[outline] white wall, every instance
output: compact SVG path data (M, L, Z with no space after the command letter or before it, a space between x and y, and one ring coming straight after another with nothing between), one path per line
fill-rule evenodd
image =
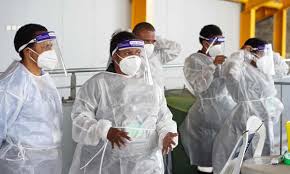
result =
M183 64L186 57L200 49L200 45L198 39L200 30L204 25L213 24L220 26L226 38L226 56L239 49L239 26L240 4L228 2L221 0L156 0L154 6L153 14L154 18L152 22L156 28L158 34L169 39L175 40L182 44L183 49L179 58L171 63L174 64ZM167 79L166 84L167 88L178 88L182 87L182 68L178 68L176 69L171 69L165 70Z
M56 31L65 61L68 68L85 67L92 67L105 66L108 57L109 41L112 33L118 28L128 29L130 25L130 0L84 0L52 0L48 1L42 0L27 0L23 1L17 0L0 0L0 72L5 70L12 60L11 58L17 56L14 50L13 39L16 31L6 31L6 25L15 25L20 26L27 23L39 23L44 25L50 30Z
M27 0L23 1L15 0L0 0L0 72L5 70L12 60L11 58L17 56L14 50L13 39L16 31L6 31L6 25L21 25L32 22L43 24L50 30L55 30L58 35L59 41L65 62L68 68L102 67L106 65L108 57L109 43L112 32L119 28L127 29L130 25L130 0L87 0L83 1L79 0L50 0L49 2L42 0ZM222 29L226 38L226 53L229 54L238 49L239 37L239 21L240 5L220 0L152 0L153 8L152 22L157 30L157 34L163 37L174 40L182 44L183 49L179 58L171 63L183 65L184 59L190 54L197 51L200 47L198 40L199 32L202 26L209 24L214 24L219 25ZM166 70L166 88L179 88L183 86L182 77L182 68L171 68ZM69 85L69 78L63 79L57 79L58 86ZM79 84L89 77L82 73Z

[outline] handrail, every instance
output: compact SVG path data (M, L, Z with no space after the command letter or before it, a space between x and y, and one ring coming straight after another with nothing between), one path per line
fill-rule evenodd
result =
M66 69L68 73L85 73L96 72L105 71L106 69L106 67L97 67L95 68L72 68ZM163 68L181 68L184 66L180 64L166 64L168 65L164 65ZM48 72L51 74L63 74L63 70L61 69L57 69L53 70L47 71ZM5 72L0 72L0 74L3 73Z

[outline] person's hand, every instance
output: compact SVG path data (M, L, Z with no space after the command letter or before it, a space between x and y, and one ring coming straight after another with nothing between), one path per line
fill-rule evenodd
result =
M128 135L128 133L120 130L116 128L113 128L111 127L108 132L107 137L107 139L111 142L113 150L114 148L115 143L120 149L122 145L125 146L125 143L126 139L130 141L131 141L131 139Z
M222 55L219 55L215 57L214 64L216 65L225 63L224 62L226 57Z
M178 136L178 134L176 133L168 132L164 138L163 140L163 144L162 153L164 154L168 154L169 151L172 151L172 145L176 145L176 144L173 139L175 139L173 138Z

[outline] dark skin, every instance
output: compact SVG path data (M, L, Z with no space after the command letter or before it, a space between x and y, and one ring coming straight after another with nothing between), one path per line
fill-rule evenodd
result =
M131 141L131 139L128 135L128 132L123 131L118 129L119 128L113 128L111 127L108 132L107 137L107 138L111 143L113 148L114 148L116 144L118 147L119 148L126 145L126 141ZM124 73L122 73L118 65L122 59L123 58L128 57L126 56L136 55L140 56L141 52L141 50L137 48L131 48L129 49L123 50L119 50L112 56L114 64L115 70L118 74L120 74L124 75ZM163 145L162 152L163 154L167 153L172 150L172 145L176 145L177 144L173 141L174 137L176 137L179 135L176 133L168 132L170 133L167 133L163 140Z
M137 37L138 39L143 40L145 44L154 44L156 42L156 38L155 31L148 31L150 30L142 29L144 30L140 30L138 33L134 33Z
M42 68L38 67L37 63L38 55L36 54L37 53L40 54L45 51L53 49L52 48L52 44L49 42L44 42L39 44L35 43L33 44L31 48L26 47L23 51L23 53L24 57L22 58L21 63L33 74L37 76L41 76L41 69ZM47 31L40 31L35 34L38 35ZM31 49L35 51L36 53L32 52ZM33 59L31 61L31 57ZM33 60L36 60L35 61L34 63L34 61Z
M216 65L221 64L223 64L225 60L226 57L223 55L219 55L217 56L216 56L213 63ZM208 41L204 40L202 42L202 47L201 52L204 54L206 54L207 49L209 48L210 44ZM223 37L220 35L216 35L218 36L213 36L216 37ZM216 45L219 43L215 43L212 45ZM209 56L208 53L207 55Z

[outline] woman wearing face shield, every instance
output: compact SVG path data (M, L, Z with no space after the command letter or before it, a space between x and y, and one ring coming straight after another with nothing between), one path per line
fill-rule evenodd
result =
M223 127L218 134L214 143L213 152L213 161L214 173L219 173L225 164L239 138L246 129L246 123L248 118L253 115L261 118L264 122L266 129L266 139L262 154L263 155L270 155L273 149L274 136L273 127L274 122L278 121L280 115L283 110L283 105L280 100L276 96L276 91L272 77L274 73L273 54L271 45L261 39L255 38L251 38L245 42L243 49L231 55L231 56L227 61L223 73L226 79L226 85L232 97L237 104L233 110L229 118L225 122ZM246 158L251 157L253 152L252 143L247 151Z
M220 28L214 25L208 25L203 27L200 33L200 42L202 46L201 50L191 55L185 60L184 73L188 87L197 98L197 100L194 105L190 109L186 117L179 130L183 146L190 159L191 165L198 165L198 171L210 173L212 172L212 150L213 142L219 130L235 104L227 92L225 81L221 74L222 65L225 60L222 50L222 43L225 41Z
M53 81L45 69L52 69L56 67L58 63L58 58L56 49L54 49L54 42L56 38L53 32L48 32L45 27L37 24L28 24L21 27L16 33L14 40L15 49L19 53L20 57L10 65L6 71L0 75L0 173L7 174L61 174L62 168L61 150L62 124L62 106L60 97Z
M152 174L164 174L162 152L167 153L177 145L177 132L176 124L172 119L172 115L167 107L165 98L161 88L155 83L149 83L148 76L145 76L148 64L149 63L140 56L144 46L144 42L136 39L136 36L129 32L123 31L113 35L111 40L110 51L111 57L107 71L97 74L85 83L79 91L74 104L72 112L73 128L72 134L74 139L78 144L76 148L73 161L70 170L70 174L79 174L83 173L90 174L139 174L143 173Z

